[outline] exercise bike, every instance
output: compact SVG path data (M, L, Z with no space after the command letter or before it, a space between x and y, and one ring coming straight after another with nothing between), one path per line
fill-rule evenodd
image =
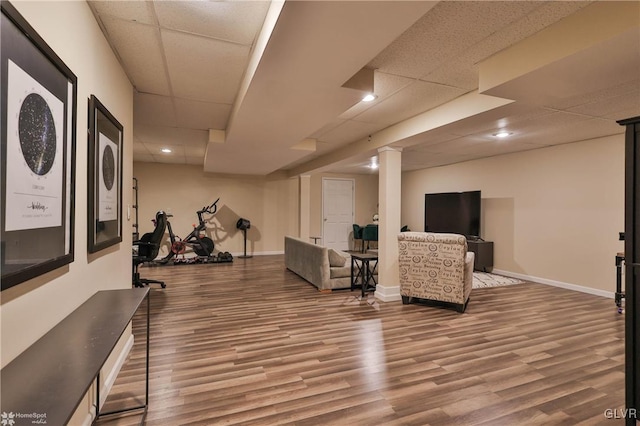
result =
M203 216L205 213L211 215L215 214L217 210L217 203L220 198L218 198L210 206L205 206L200 210L197 211L198 225L194 225L193 231L183 239L175 235L171 227L171 223L167 220L167 231L168 229L171 244L169 252L165 257L157 261L159 264L165 264L175 256L179 254L184 254L189 247L199 258L210 258L214 250L215 245L213 240L206 236L200 236L206 229L206 225ZM173 217L168 214L167 217Z

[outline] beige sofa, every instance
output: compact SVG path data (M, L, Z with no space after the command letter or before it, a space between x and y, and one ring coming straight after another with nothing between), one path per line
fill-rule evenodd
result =
M399 255L400 289L403 303L410 303L415 297L433 305L455 308L459 312L464 312L466 308L472 288L473 278L474 253L468 251L466 238L462 235L418 232L406 232L398 234Z
M285 267L303 278L315 286L322 291L330 291L334 289L346 289L351 287L350 269L351 265L351 256L347 253L341 252L294 237L289 236L285 236Z

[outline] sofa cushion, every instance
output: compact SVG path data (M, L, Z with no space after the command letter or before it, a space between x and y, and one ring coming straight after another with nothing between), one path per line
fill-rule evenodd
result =
M351 269L350 265L351 264L340 267L331 267L330 270L330 277L331 279L340 278L351 277Z
M349 254L336 250L330 248L328 251L329 263L331 267L344 267L349 259Z

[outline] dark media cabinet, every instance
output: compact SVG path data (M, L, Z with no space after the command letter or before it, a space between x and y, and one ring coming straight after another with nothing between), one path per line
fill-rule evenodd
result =
M474 270L482 271L485 272L490 271L493 267L493 258L494 244L492 241L474 240L468 240L468 251L474 252L475 256L474 265Z

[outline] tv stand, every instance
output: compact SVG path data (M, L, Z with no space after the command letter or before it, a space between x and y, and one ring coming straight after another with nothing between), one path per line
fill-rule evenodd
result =
M493 259L494 243L491 241L486 241L479 239L475 240L468 240L467 242L469 251L474 252L475 256L474 263L474 270L486 272L490 271L493 267Z

